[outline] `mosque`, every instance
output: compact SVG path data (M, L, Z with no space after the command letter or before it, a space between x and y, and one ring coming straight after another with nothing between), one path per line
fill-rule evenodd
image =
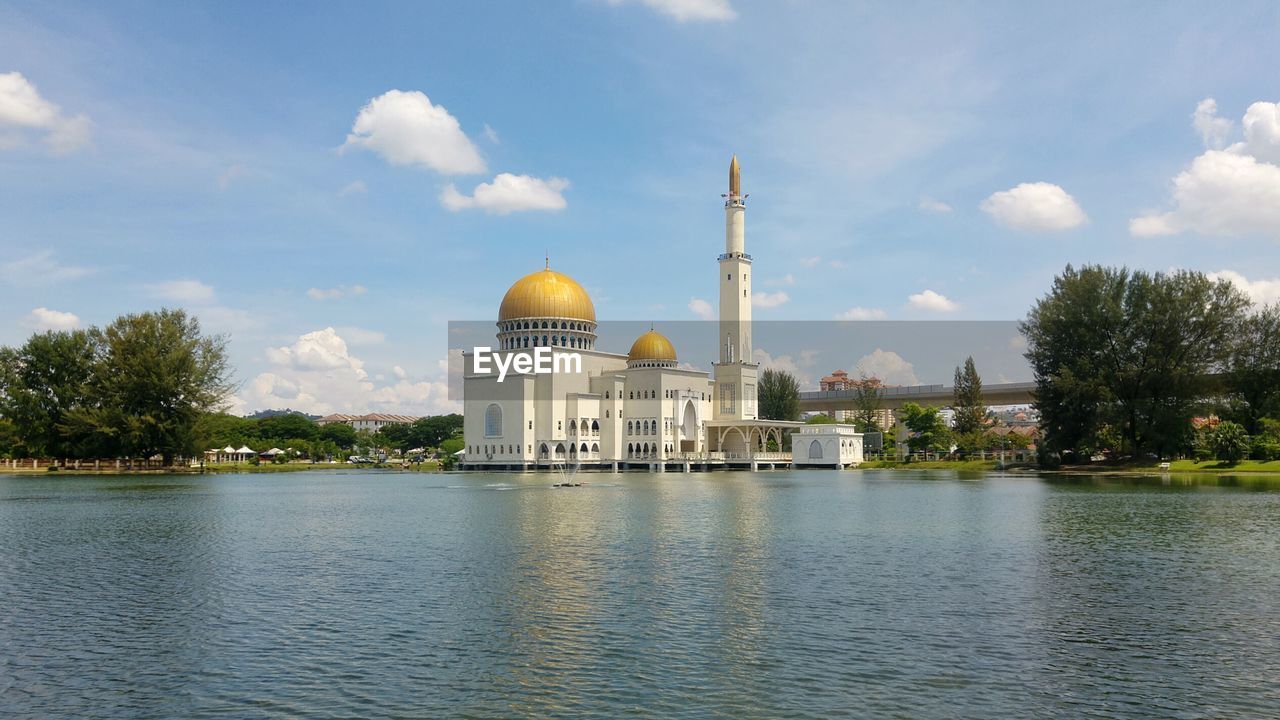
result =
M580 355L581 365L575 372L510 372L504 376L477 360L476 351L463 352L464 468L529 470L567 465L664 469L672 464L736 463L756 468L758 463L789 463L789 453L782 453L784 435L802 423L759 419L757 405L758 365L752 361L752 257L745 252L745 202L736 155L729 167L729 189L725 203L726 232L724 252L718 258L719 314L717 343L720 357L710 373L680 367L676 347L654 328L637 337L625 355L596 348L597 319L591 298L577 281L547 266L516 281L505 294L498 313L495 355L529 353L540 348Z

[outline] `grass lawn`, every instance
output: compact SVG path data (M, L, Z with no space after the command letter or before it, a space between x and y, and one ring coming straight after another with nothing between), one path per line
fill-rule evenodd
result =
M1235 464L1229 464L1216 460L1202 461L1198 462L1193 460L1177 460L1171 462L1168 472L1187 473L1199 472L1210 473L1234 473L1249 472L1272 473L1280 474L1280 461L1265 461L1245 460ZM1143 467L1149 471L1161 471L1157 462Z

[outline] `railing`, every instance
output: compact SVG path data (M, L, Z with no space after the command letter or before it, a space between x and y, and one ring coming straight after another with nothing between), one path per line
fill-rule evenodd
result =
M671 460L684 461L748 461L752 460L761 461L791 461L791 452L758 452L754 453L742 452L686 452L674 452L667 457Z

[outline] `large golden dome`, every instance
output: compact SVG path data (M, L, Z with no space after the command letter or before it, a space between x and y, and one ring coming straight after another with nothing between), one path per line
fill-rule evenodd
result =
M674 346L665 336L651 329L639 337L633 344L628 354L628 362L643 361L666 361L675 362L677 358Z
M525 318L567 318L595 322L594 306L587 292L575 281L566 275L547 268L527 275L512 285L503 298L500 308L498 320L503 321Z

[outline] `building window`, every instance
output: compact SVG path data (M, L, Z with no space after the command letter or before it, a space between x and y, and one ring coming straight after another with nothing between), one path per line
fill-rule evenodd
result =
M502 437L502 411L499 405L495 403L492 403L487 406L485 413L484 430L486 437Z
M720 385L720 396L721 412L727 413L736 411L736 394L734 386L728 383Z

